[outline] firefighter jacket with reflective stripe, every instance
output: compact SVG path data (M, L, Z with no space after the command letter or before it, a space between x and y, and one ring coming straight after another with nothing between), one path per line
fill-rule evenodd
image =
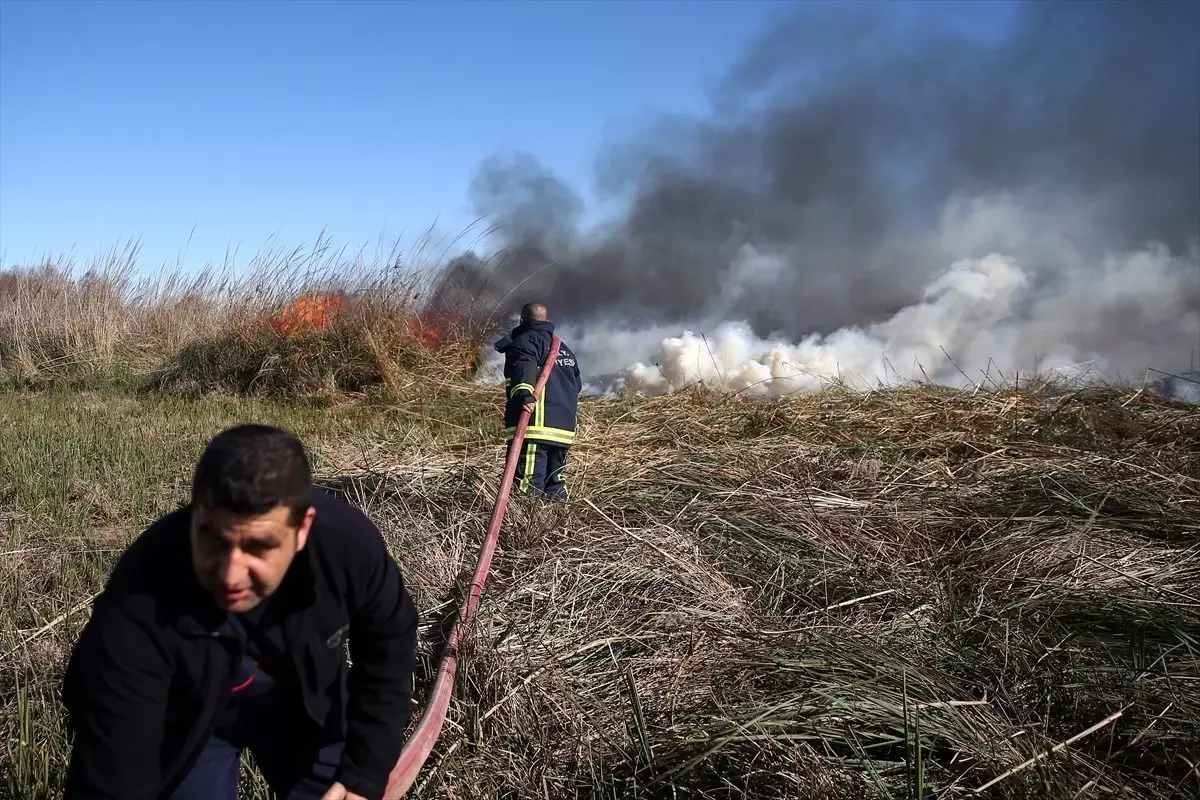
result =
M514 436L523 405L530 401L541 369L550 352L554 325L547 321L520 325L493 346L505 356L506 400L505 416L506 440L511 441ZM561 340L556 362L541 395L537 400L526 433L526 440L568 446L574 443L576 429L578 398L582 385L577 360L570 348Z

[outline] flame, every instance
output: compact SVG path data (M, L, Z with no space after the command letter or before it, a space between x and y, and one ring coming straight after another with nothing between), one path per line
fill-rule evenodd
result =
M325 330L331 325L336 315L345 305L345 298L339 293L310 292L300 297L276 315L269 319L269 323L275 332L281 335L292 337L310 332Z
M346 298L340 293L310 292L295 300L280 312L269 319L269 324L278 334L291 337L328 329L339 311L347 307ZM421 341L424 346L430 349L437 349L443 345L445 327L453 322L449 314L432 309L427 310L405 320L405 327L408 333Z
M309 292L296 299L267 320L274 332L282 336L295 337L326 330L332 325L338 313L349 308L353 301L340 292ZM404 320L405 331L429 350L438 350L447 344L447 331L458 330L461 322L459 315L446 309L429 306L419 313ZM478 365L478 355L471 352L464 356L466 363L460 365L463 371L472 372Z
M442 344L443 335L441 329L434 324L423 319L421 314L406 320L406 329L409 334L419 339L424 346L429 349L438 349Z
M430 304L419 314L406 320L406 329L409 334L419 339L423 346L432 350L437 350L449 343L447 333L464 330L461 316L456 312ZM479 365L479 355L471 348L464 348L453 356L461 361L456 365L447 362L447 367L466 373L472 373Z

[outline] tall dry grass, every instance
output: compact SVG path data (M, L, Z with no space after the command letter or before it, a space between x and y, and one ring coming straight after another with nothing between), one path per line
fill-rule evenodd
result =
M453 310L429 305L450 245L426 234L408 251L394 246L387 256L367 259L321 238L310 248L265 247L242 269L231 260L189 272L180 266L147 272L139 267L140 246L132 241L81 268L67 258L0 271L0 380L12 386L81 385L103 380L123 380L164 388L303 393L327 390L359 390L372 385L402 390L404 376L422 367L436 369L409 320L432 318L451 354L440 352L437 360L467 367L479 332L489 327L496 309L483 308L459 291ZM331 326L308 337L282 334L270 326L270 319L304 296L338 295L346 300Z

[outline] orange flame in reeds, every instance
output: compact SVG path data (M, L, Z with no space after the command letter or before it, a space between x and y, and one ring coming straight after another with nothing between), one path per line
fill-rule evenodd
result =
M420 314L419 316L409 318L406 322L406 328L409 334L419 339L426 348L436 349L441 346L443 337L442 330L433 324L424 320Z
M333 323L338 314L351 308L354 300L339 292L309 292L293 301L266 321L277 334L291 338L327 330ZM416 315L404 320L405 331L428 350L438 350L450 343L447 339L447 332L458 331L461 321L456 313L443 309L431 307ZM477 356L472 353L465 357L467 362L461 367L468 372L476 366Z
M345 298L339 293L328 293L312 292L302 296L286 307L279 313L269 319L269 323L275 332L281 335L292 337L311 332L325 330L331 325L336 315L345 306Z

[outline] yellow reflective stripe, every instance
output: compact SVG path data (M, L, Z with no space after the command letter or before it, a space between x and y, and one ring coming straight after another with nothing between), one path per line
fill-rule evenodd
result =
M574 440L543 434L531 439L531 441L540 441L545 443L568 447L574 445Z
M576 436L575 432L557 428L531 425L526 428L526 437L551 443L567 445L573 444ZM507 440L511 440L515 435L516 427L508 427L505 431Z
M565 438L573 439L576 435L575 431L546 426L539 426L529 425L527 428L527 434L536 433L553 435ZM515 434L516 426L505 428L506 435L511 436Z
M519 491L522 493L527 493L535 471L536 463L536 455L537 445L533 443L529 443L525 445L525 461L522 479L519 484Z
M546 392L544 388L542 392L536 399L534 420L530 421L533 427L543 427L545 422L545 398Z
M510 397L522 388L532 394L534 390L534 386L526 383L521 383L512 387L508 392L508 396Z

